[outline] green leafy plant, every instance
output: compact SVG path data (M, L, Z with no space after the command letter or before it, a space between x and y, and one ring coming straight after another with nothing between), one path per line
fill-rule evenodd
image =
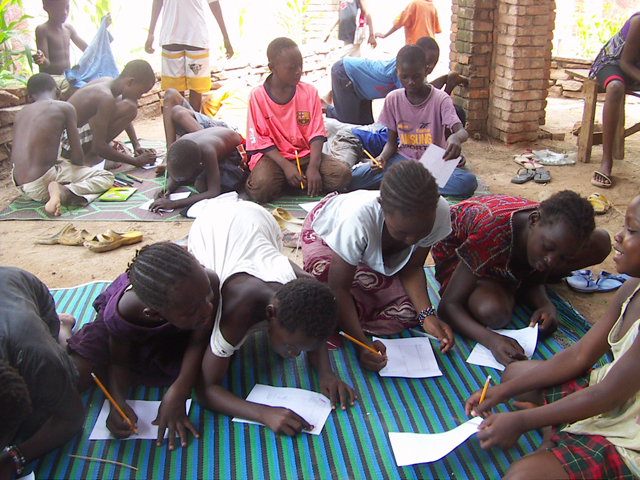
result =
M84 6L84 11L88 14L92 22L98 29L102 18L106 15L111 12L114 17L116 16L113 11L113 7L112 0L87 0L86 3L89 4ZM91 6L93 9L88 8Z
M278 18L277 23L282 26L289 37L298 42L302 42L304 32L311 18L307 16L307 11L309 6L310 0L287 0L285 11L278 13L277 18Z
M23 15L19 18L11 22L7 22L5 17L10 6L18 6L22 12L22 0L0 0L0 34L0 86L5 86L18 83L26 84L29 73L33 73L33 59L31 49L28 43L24 40L24 36L29 34L26 29L19 29L18 25L24 20L32 17L28 15ZM17 40L21 44L22 49L15 50L13 44L13 39Z
M617 15L613 18L608 18L605 11L612 6L606 5L603 14L589 17L581 16L576 16L576 34L580 42L581 48L580 56L587 58L595 57L605 43L622 28L624 22L629 16Z

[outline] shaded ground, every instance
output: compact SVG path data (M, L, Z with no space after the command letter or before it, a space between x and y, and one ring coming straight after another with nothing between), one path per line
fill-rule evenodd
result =
M463 149L473 171L487 183L491 192L518 195L538 201L556 191L570 189L586 196L596 191L603 193L616 206L610 212L596 218L597 225L607 230L612 236L620 230L626 205L640 190L639 171L640 159L637 155L640 145L640 135L627 138L625 160L615 162L613 173L614 188L607 190L597 189L590 184L592 173L599 165L602 147L593 147L592 163L550 168L552 182L542 186L531 182L523 185L509 183L519 167L513 161L513 156L521 153L525 148L540 149L548 148L558 152L577 152L575 137L568 132L582 116L582 101L550 98L547 110L547 127L553 131L567 133L565 141L541 140L533 144L503 145L494 140L468 140ZM138 230L144 234L143 244L122 247L112 252L97 254L80 247L33 245L33 237L54 234L63 226L63 222L31 221L1 221L0 226L0 265L21 267L35 274L51 288L69 287L95 280L112 280L126 269L127 264L141 245L166 240L175 240L186 236L190 227L190 222L76 222L75 226L97 234L110 228L119 232ZM613 294L578 294L567 289L564 284L557 284L558 291L569 299L592 322L599 318ZM164 138L161 118L137 120L136 128L139 138L160 140ZM17 195L5 166L0 171L0 209L5 208ZM640 105L627 103L627 126L640 120ZM613 261L609 258L593 270L615 272ZM291 249L284 249L294 258L296 253ZM301 254L295 260L301 265ZM599 110L596 118L602 118Z

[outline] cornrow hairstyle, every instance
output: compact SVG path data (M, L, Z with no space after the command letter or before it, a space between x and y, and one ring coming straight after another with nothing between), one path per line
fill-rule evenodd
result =
M314 278L302 277L287 283L274 295L278 302L276 315L280 325L288 331L293 333L300 329L309 337L316 339L325 339L334 331L337 325L338 313L337 301L331 289Z
M55 90L57 86L55 81L51 75L47 73L39 73L30 77L27 83L27 90L28 94L32 96L49 91Z
M384 212L398 211L406 215L412 215L420 213L426 210L436 210L440 195L437 184L433 176L421 163L409 160L393 164L384 176L380 189L380 202Z
M0 424L3 430L10 432L15 430L20 423L25 419L32 409L31 400L26 382L16 369L4 360L0 359L0 391Z
M127 276L134 292L145 305L159 312L165 311L173 306L171 303L172 299L169 294L175 284L179 282L192 273L197 265L195 258L185 249L171 242L161 242L145 246L137 252L135 257L127 268Z
M156 79L153 69L147 61L140 59L130 61L126 64L121 74L122 77L129 77L134 79L138 84L154 84Z
M185 139L179 139L171 145L167 153L167 166L173 170L188 166L196 166L200 163L201 153L197 143L191 140Z
M587 199L572 191L565 190L556 193L546 200L541 203L539 209L541 225L557 222L561 222L571 229L572 233L578 238L584 239L588 238L595 229L594 211L592 206Z
M397 65L415 65L419 67L427 67L427 61L426 54L424 49L417 45L406 45L400 49L397 55L396 62Z
M269 63L274 63L282 51L286 50L290 48L298 48L297 44L291 39L287 37L279 37L270 42L267 49L267 57Z
M426 36L420 38L416 41L416 45L422 48L425 52L432 51L436 52L439 57L440 51L439 46L437 42L431 37Z

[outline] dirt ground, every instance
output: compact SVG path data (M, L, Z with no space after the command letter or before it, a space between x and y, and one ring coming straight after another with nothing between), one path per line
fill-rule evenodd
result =
M591 163L549 168L552 180L548 185L539 185L532 182L522 185L511 184L510 180L516 173L518 166L513 160L514 155L520 154L525 148L544 149L567 153L577 151L576 138L569 133L575 122L581 119L583 102L579 100L549 99L546 128L558 133L566 133L565 141L541 140L531 144L504 145L492 139L470 140L462 146L472 170L485 181L491 193L504 193L517 195L538 201L559 190L570 189L586 196L596 191L603 193L616 206L608 213L596 218L596 223L613 235L621 229L627 203L640 191L639 171L640 159L636 154L640 146L640 135L627 138L625 160L615 161L613 171L614 188L607 190L598 189L590 184L592 173L599 165L602 148L594 146ZM129 261L141 245L166 240L176 240L188 234L191 222L74 222L75 227L97 234L110 229L120 232L138 230L144 234L144 242L140 244L122 247L114 251L99 254L93 253L82 247L35 245L32 240L37 236L55 234L65 224L58 221L1 221L0 226L0 265L21 267L33 273L51 288L69 287L96 280L111 280L124 271ZM564 283L554 286L592 322L599 318L613 294L581 294L570 291ZM138 137L153 140L164 140L161 118L137 120L136 127ZM11 182L6 164L0 171L0 210L5 208L18 194ZM627 126L640 121L640 105L627 101ZM595 271L604 270L615 273L613 261L609 258L601 265L594 267ZM290 249L284 250L301 265L301 255ZM600 105L596 118L601 118Z

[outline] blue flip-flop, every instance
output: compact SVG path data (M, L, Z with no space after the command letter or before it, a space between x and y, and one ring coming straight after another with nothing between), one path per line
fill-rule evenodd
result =
M602 271L599 275L598 279L596 283L599 292L606 292L613 291L619 288L630 276L625 274L614 274L604 271Z
M589 270L578 270L573 272L572 271L572 275L565 278L566 281L570 288L576 291L584 293L589 293L594 292L600 290L597 284L594 280L593 273Z

